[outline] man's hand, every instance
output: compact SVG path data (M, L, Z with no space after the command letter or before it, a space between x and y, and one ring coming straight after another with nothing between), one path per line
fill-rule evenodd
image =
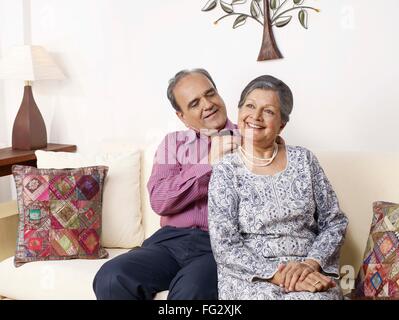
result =
M211 147L208 156L208 160L211 165L212 165L216 163L221 160L221 159L224 155L232 152L237 149L241 142L241 137L233 136L221 136L215 135L211 137Z

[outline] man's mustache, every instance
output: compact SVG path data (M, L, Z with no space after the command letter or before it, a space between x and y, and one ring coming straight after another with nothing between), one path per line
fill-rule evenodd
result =
M211 115L215 112L219 110L219 108L215 106L210 110L212 111L209 111L204 117L203 115L203 119L204 119Z

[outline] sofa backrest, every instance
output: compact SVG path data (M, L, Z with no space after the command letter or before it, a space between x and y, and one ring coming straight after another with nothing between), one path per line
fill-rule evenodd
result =
M363 256L365 250L373 213L372 206L373 202L378 201L385 201L399 203L399 153L376 153L354 152L315 152L331 183L338 197L341 208L346 214L349 220L349 223L345 242L341 252L341 265L350 265L354 267L357 273L362 262Z
M366 244L372 217L372 202L377 201L387 201L399 203L399 153L371 153L349 152L320 152L314 151L327 175L339 199L341 208L350 219L345 242L341 254L341 265L353 265L356 274L361 263ZM149 201L146 185L151 173L154 154L157 146L153 145L143 151L141 176L142 186L142 203L143 223L146 239L159 228L159 216L152 211Z

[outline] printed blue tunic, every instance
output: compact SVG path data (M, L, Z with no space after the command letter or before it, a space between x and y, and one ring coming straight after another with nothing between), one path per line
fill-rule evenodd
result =
M337 197L317 159L312 152L303 147L293 146L286 146L287 158L287 166L284 170L274 175L258 175L250 172L237 152L225 156L220 163L214 166L209 186L208 203L209 217L209 229L212 247L218 268L218 279L219 299L342 299L342 292L338 285L325 292L312 293L308 292L287 292L264 279L271 279L277 271L279 263L290 261L302 261L306 259L314 259L318 261L324 274L339 279L339 254L344 238L348 220L340 209Z

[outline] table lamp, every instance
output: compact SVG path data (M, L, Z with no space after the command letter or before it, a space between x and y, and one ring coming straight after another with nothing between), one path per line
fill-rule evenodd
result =
M12 149L19 150L35 150L47 147L47 134L45 124L42 116L35 102L32 92L32 81L52 79L65 79L64 75L47 51L42 46L24 45L12 47L0 62L0 79L13 79L25 81L24 93L22 102L14 122L12 136Z

